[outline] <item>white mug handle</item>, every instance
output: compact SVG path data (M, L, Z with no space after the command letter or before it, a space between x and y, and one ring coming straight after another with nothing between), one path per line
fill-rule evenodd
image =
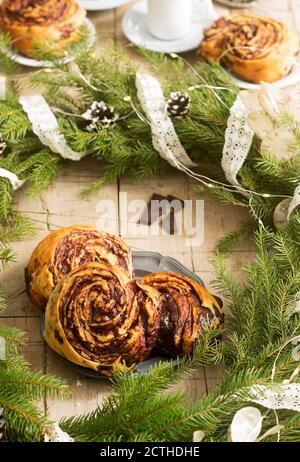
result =
M202 22L210 18L212 19L216 16L214 8L212 2L212 0L192 0L193 6L193 22Z

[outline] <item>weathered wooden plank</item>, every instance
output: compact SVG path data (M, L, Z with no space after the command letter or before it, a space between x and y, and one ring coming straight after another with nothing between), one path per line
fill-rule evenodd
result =
M117 214L115 226L122 231L124 221L132 219L130 215L124 217L118 209L119 198L118 193L127 193L129 200L138 199L149 200L154 191L164 195L172 194L183 199L193 199L195 208L196 195L193 188L196 184L180 173L173 171L161 177L157 176L142 183L136 183L130 178L121 179L120 184L105 185L98 193L88 198L80 196L80 191L92 181L98 178L101 167L99 163L90 159L86 159L79 163L67 163L63 174L52 187L39 198L29 198L20 190L16 203L18 209L24 211L36 222L38 230L36 237L14 244L19 254L18 262L7 271L1 274L1 279L8 291L8 310L2 314L1 323L18 327L28 332L29 344L22 351L34 369L57 374L65 379L74 389L72 399L63 401L49 400L41 405L56 421L63 417L91 411L98 404L110 389L109 383L87 379L78 375L55 354L46 347L40 335L39 311L31 307L24 292L23 271L31 252L39 240L50 230L76 223L94 223L100 218L97 209L98 200L109 199L116 203ZM153 250L176 258L203 278L208 288L213 290L213 268L209 261L212 256L215 242L226 233L235 229L249 216L246 209L218 204L205 196L204 242L199 247L192 247L186 232L181 236L124 236L133 247L138 249ZM137 62L140 61L135 48L128 43L123 34L121 27L121 18L130 4L114 10L88 14L97 29L99 51L110 39L124 47L124 52ZM248 10L254 13L270 15L296 27L300 32L300 0L273 0L269 1L259 0L254 8ZM191 403L213 388L218 378L222 373L222 368L208 367L198 369L190 379L185 380L179 387L187 392ZM228 260L229 267L232 273L241 279L241 266L254 258L255 253L251 242L243 242ZM219 14L225 14L230 10L216 4ZM186 55L187 59L194 60L195 54L193 52Z

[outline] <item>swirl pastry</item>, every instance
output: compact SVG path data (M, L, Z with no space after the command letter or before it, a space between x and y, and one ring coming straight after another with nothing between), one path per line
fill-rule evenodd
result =
M121 268L131 279L133 274L131 251L127 244L120 237L108 233L99 231L95 227L87 225L75 225L54 231L47 235L34 250L25 273L26 286L28 295L32 303L40 308L44 308L52 292L59 280L66 276L69 272L78 267L91 262L101 262Z
M190 353L198 340L200 336L204 322L209 322L212 328L217 328L223 326L222 302L213 297L204 287L195 281L186 277L173 273L162 272L160 273L152 273L142 278L140 282L156 289L160 292L162 299L160 326L156 347L157 351L172 357L181 356Z
M126 370L147 358L156 342L160 319L160 306L161 298L158 291L141 283L130 281L127 275L119 268L114 268L98 263L90 263L76 269L59 282L51 296L46 308L45 327L43 335L49 346L58 353L74 363L110 376L119 370Z
M218 60L229 68L237 75L244 79L252 82L259 83L263 81L272 83L287 75L291 70L295 58L299 51L299 39L296 32L291 28L276 20L270 18L247 14L242 15L235 15L221 18L215 21L212 27L206 30L204 38L200 46L199 52L200 56L206 60Z
M23 54L30 57L35 43L48 41L57 43L57 49L63 49L69 44L78 40L80 36L80 28L83 23L86 13L84 9L77 4L75 0L4 0L0 7L0 28L4 31L9 33L13 40L14 47Z

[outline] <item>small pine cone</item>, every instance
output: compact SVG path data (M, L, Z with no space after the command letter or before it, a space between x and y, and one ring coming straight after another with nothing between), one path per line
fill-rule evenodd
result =
M5 423L3 416L3 408L0 408L0 443L2 439L3 440L4 437Z
M189 94L185 92L184 93L176 92L172 92L167 102L167 111L169 116L172 117L181 118L187 115L188 115L190 109L191 101Z
M114 107L108 107L103 101L99 102L95 101L87 111L83 114L83 118L90 122L87 127L88 130L91 131L96 129L98 124L105 128L113 128L118 120L119 118L119 114L115 112Z
M0 157L3 154L6 148L6 143L3 139L3 137L1 133L0 134Z

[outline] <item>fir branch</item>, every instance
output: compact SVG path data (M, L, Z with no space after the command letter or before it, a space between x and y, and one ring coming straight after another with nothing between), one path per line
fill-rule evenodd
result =
M32 399L43 399L46 395L52 398L62 398L67 399L70 395L70 390L63 382L63 381L55 377L48 375L46 376L40 373L34 373L29 371L17 370L11 371L9 367L7 370L1 370L0 385L2 390L30 395Z
M0 406L4 408L3 416L6 424L5 435L6 440L10 440L10 434L12 433L17 436L15 441L41 441L47 427L51 427L46 418L42 415L42 411L37 408L32 402L30 395L19 395L14 392L11 393L1 389L0 392Z
M44 149L36 153L33 157L34 163L27 176L29 183L28 193L32 195L36 195L40 194L56 179L58 175L61 170L63 162L60 156L49 151L49 150Z
M2 32L0 34L0 69L10 75L14 75L18 69L19 67L11 57L15 54L15 51L12 46L12 41L10 35Z
M4 290L4 289L0 283L0 312L5 310L7 306L6 303L6 296Z
M27 217L19 212L14 212L9 222L5 224L0 224L0 242L2 245L6 245L10 242L19 240L27 236L33 236L35 232L35 228L31 219Z
M0 248L0 271L3 271L7 269L10 263L16 261L16 256L14 252L8 247L4 247Z
M227 255L233 251L238 245L240 243L245 239L251 239L253 235L258 228L258 224L254 219L250 219L250 220L243 222L237 230L230 232L232 233L227 233L224 237L219 240L215 247L215 251L222 254Z

